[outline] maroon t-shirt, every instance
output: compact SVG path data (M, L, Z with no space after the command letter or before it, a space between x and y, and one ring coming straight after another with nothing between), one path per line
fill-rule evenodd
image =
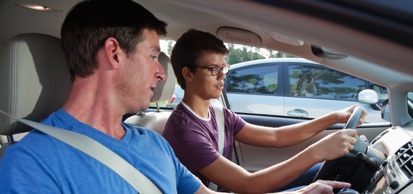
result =
M214 108L209 106L210 119L205 119L198 116L182 103L177 105L166 123L163 133L163 135L170 144L179 160L208 187L209 181L198 172L198 171L204 168L219 158L218 143L218 136L217 123ZM231 161L232 156L234 136L244 127L245 121L237 115L224 107L225 127L225 135L223 156Z

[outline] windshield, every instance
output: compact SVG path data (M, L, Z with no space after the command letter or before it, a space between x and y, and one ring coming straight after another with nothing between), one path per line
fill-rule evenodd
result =
M310 119L319 117L334 111L346 108L354 104L358 104L368 111L366 122L387 122L382 119L380 110L382 102L388 98L388 93L386 88L377 84L368 81L327 67L323 65L290 54L284 53L269 49L226 43L226 45L230 52L226 59L226 63L231 66L229 71L226 75L224 91L228 102L226 107L239 114L248 114L293 117L308 118ZM184 92L176 81L173 95L168 100L156 103L151 103L152 108L160 107L172 109L180 103L184 95ZM373 104L366 104L359 101L359 93L366 89L374 90L377 94L379 99L377 103ZM169 56L176 41L170 40L161 40L161 50Z

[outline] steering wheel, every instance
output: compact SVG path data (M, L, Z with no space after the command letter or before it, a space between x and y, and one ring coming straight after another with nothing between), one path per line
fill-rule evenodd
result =
M347 155L333 160L325 161L321 167L314 180L315 181L319 179L326 180L335 180L339 181L350 182L352 186L352 188L356 190L361 193L368 185L372 176L373 176L377 169L372 170L363 164L367 163L361 157L367 156L368 146L358 135L357 138L357 142L354 146L354 149L350 151ZM344 129L355 129L360 119L363 114L363 109L359 106L354 109L352 114L347 122L343 128ZM368 156L365 160L371 159Z
M343 128L344 129L355 129L357 126L358 122L363 114L363 109L361 107L357 106L353 111L353 113L352 114Z

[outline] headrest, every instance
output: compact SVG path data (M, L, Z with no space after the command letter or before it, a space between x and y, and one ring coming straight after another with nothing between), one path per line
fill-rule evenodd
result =
M41 34L22 34L15 37L8 43L0 56L0 109L15 117L38 121L45 118L50 114L62 106L69 94L71 85L70 76L67 65L67 61L63 52L59 38ZM29 131L31 128L3 115L0 115L0 134L5 135L9 135Z
M158 59L162 66L164 70L167 77L165 81L161 82L159 82L154 90L154 95L151 99L151 102L156 102L170 100L172 97L174 92L176 81L175 75L173 71L169 56L163 52L161 52Z

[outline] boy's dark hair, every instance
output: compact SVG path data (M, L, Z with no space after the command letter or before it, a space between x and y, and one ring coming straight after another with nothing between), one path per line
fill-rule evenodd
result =
M184 78L182 74L182 69L187 66L193 73L195 70L197 65L205 52L212 52L226 55L229 54L229 51L224 44L222 40L213 35L209 33L193 29L190 29L182 35L177 41L173 48L171 56L171 63L173 67L174 72L177 78L177 81L181 88L185 90L186 87Z
M166 23L158 19L149 11L140 5L130 0L86 0L73 7L66 17L61 29L61 36L63 49L68 61L72 82L76 76L82 77L86 77L94 73L97 66L95 59L97 52L103 45L107 38L112 37L118 40L121 48L128 54L134 51L137 44L143 40L142 33L144 29L154 30L161 36L166 35Z

